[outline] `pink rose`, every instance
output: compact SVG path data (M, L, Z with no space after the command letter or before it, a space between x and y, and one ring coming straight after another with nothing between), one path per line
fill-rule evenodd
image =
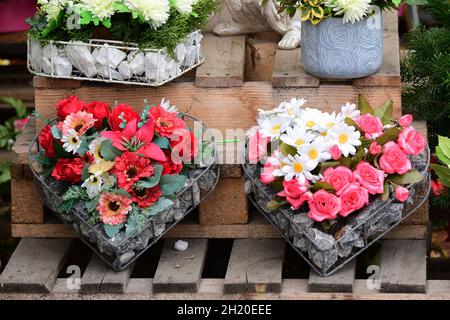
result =
M369 201L368 191L364 188L359 184L359 183L355 182L350 184L344 189L343 188L340 195L341 203L341 210L340 215L344 217L348 216L350 213L360 209L366 205Z
M395 191L395 195L396 197L399 201L404 202L408 199L410 194L409 190L403 187L397 187Z
M14 123L14 127L17 132L21 132L25 128L28 123L30 118L29 117L25 117L27 118L19 119L15 120Z
M410 161L400 147L393 141L390 141L384 145L383 153L379 160L379 163L382 170L387 173L390 174L394 173L403 174L412 170L411 162Z
M413 116L411 114L407 114L403 116L398 120L399 125L403 127L407 127L408 126L412 123L413 119Z
M329 151L333 160L337 160L341 157L342 153L338 145L333 145L331 149Z
M275 181L275 176L273 175L273 171L277 168L268 162L266 162L264 166L263 171L260 177L260 181L265 184L269 184Z
M383 125L380 119L377 117L370 114L364 114L355 119L355 121L361 129L365 132L365 136L368 138L375 138L381 135L383 130Z
M381 153L382 149L382 147L375 141L373 142L372 142L370 146L369 151L372 155L376 155L380 153Z
M357 166L354 172L353 171L353 176L361 185L364 188L371 194L380 194L384 192L384 171L377 169L368 163L369 162L361 161Z
M305 192L308 190L309 182L305 180L305 184L300 183L297 179L292 179L289 181L283 181L284 190L276 194L281 197L286 197L286 201L295 209L298 209L304 202L309 200L308 195L304 196Z
M404 128L399 135L397 143L406 154L417 155L421 153L425 149L426 141L422 134L418 133L413 127L409 126Z
M267 147L268 142L269 144L270 138L271 137L264 137L258 132L260 131L256 131L249 139L249 144L248 156L250 164L256 164L260 161L262 157L266 155Z
M353 176L352 171L348 168L343 166L339 166L335 168L327 168L323 174L323 178L322 180L330 184L337 192L343 188L344 188L353 181Z
M308 212L308 216L315 221L320 222L324 220L328 220L336 218L337 214L341 209L341 199L335 195L326 191L322 189L313 194L312 198L309 202L310 211Z

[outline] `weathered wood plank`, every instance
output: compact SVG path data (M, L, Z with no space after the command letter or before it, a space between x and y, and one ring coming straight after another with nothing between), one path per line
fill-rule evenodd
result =
M207 249L208 239L193 239L189 241L189 246L187 250L182 252L177 251L173 248L176 240L166 240L152 284L153 288L153 292L157 293L166 292L197 292L202 272Z
M205 58L205 62L197 68L195 84L200 87L214 88L242 86L244 82L245 54L245 36L241 36L219 37L212 34L205 34L202 46L202 51Z
M247 196L244 191L244 181L242 177L237 178L221 178L212 194L199 205L199 221L201 225L222 225L245 224L249 221L249 216L248 203Z
M125 291L131 276L134 266L133 262L128 268L122 271L116 272L109 267L102 281L101 288L101 292L118 292L122 293Z
M253 34L247 35L246 48L245 78L246 81L271 81L277 48L277 44L280 39L280 34L274 32L263 34Z
M280 87L319 87L320 81L318 78L305 72L302 64L301 55L301 48L297 48L292 50L284 50L280 49L276 52L274 68L272 78L272 85L277 88Z
M383 242L382 250L381 271L381 290L384 292L422 293L426 291L426 264L427 260L426 245L426 240L393 240Z
M71 241L67 239L63 240L59 239L32 239L26 238L21 240L0 277L0 291L13 292L50 292L55 284L58 274L64 263Z
M36 134L36 121L35 117L30 117L29 123L26 126L22 132L18 135L14 144L11 151L11 162L15 164L23 164L28 165L28 150L30 145Z
M241 129L245 130L256 124L257 109L270 109L277 105L281 102L296 97L302 97L308 100L308 105L320 108L324 111L339 111L341 106L347 102L356 102L359 93L364 94L370 103L375 106L379 106L388 99L394 99L394 117L401 115L400 92L398 88L384 87L380 88L372 87L360 88L345 84L324 84L317 88L302 88L274 89L270 82L245 82L242 87L238 87L215 89L196 87L191 81L183 83L172 83L157 89L125 86L82 86L81 88L53 89L36 88L36 109L43 118L52 118L56 113L54 106L59 99L73 94L78 95L80 99L87 101L100 100L113 104L117 99L138 109L143 108L143 99L147 97L150 102L159 102L163 98L170 98L171 103L177 106L179 110L204 121L207 126L224 132L228 129ZM43 124L38 122L38 128Z
M281 237L278 231L266 221L254 214L248 224L222 225L207 226L189 222L181 222L165 234L165 238L216 238L253 239L277 239ZM12 234L14 237L59 238L72 238L76 237L75 233L68 227L61 223L46 223L42 224L12 224ZM383 239L425 239L427 235L428 229L428 225L399 225L383 237Z
M308 290L311 292L352 292L355 278L356 261L354 260L343 267L343 269L339 270L335 273L327 277L322 277L316 274L315 271L311 270L308 282Z
M91 258L89 263L81 279L81 283L80 292L89 293L100 292L103 280L107 271L109 267L97 256L94 254Z
M244 239L240 240L235 240L233 246L224 282L224 293L233 293L256 292L260 293L269 292L280 292L281 288L282 266L284 257L285 243L283 240L277 240L263 239L259 240L251 239Z

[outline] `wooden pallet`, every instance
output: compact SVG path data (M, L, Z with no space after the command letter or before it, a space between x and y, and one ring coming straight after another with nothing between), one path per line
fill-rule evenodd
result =
M87 247L83 247L78 240L44 239L26 239L21 240L16 250L0 276L0 299L261 299L450 299L450 280L427 280L427 249L425 240L383 240L379 248L361 256L333 275L325 278L317 276L281 239L249 239L231 240L226 243L204 239L190 239L188 251L182 252L173 251L173 240L167 240L138 259L134 265L122 272L112 272L96 256L86 257ZM81 281L78 288L68 287L67 283L74 284L76 275L74 265L79 267L78 277Z

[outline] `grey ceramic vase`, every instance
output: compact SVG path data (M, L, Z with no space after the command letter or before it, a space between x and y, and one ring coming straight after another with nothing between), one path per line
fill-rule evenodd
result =
M302 22L301 35L301 42L302 62L306 72L318 77L332 79L344 79L364 77L375 73L380 69L383 59L383 30L382 26L381 15L379 14L354 23L343 23L342 18L328 18L315 25L308 21Z

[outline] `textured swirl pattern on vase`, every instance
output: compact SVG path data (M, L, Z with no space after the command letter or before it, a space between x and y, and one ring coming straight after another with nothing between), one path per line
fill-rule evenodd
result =
M315 26L307 21L302 23L302 60L305 71L322 78L356 78L370 75L374 73L380 68L383 58L383 28L379 28L369 29L366 19L353 24L343 24L341 18L329 18L321 22Z

